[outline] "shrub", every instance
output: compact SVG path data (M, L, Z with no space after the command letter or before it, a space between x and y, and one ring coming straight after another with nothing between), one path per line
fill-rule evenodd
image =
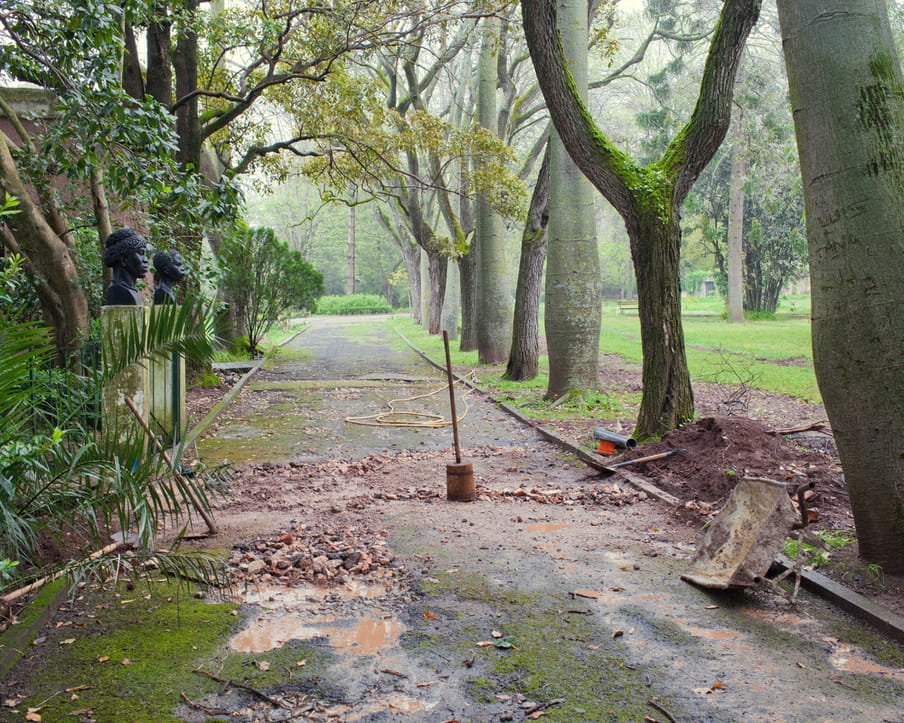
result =
M320 298L317 305L317 313L325 315L347 315L370 314L379 314L392 312L392 308L384 297L373 294L354 294L342 296L325 296Z
M279 240L273 230L268 228L248 228L243 226L224 238L219 253L220 281L234 305L237 330L247 337L249 351L253 357L258 351L260 342L277 320L292 309L312 313L316 308L318 297L323 293L323 276L303 259L300 252L290 249L286 243Z

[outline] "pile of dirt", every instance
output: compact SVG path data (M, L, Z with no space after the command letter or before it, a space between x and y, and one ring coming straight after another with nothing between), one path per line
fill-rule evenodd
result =
M640 471L658 487L687 503L701 503L700 508L707 511L719 508L741 477L763 477L787 483L790 494L802 484L814 483L810 507L816 510L821 527L850 528L852 523L842 472L836 458L791 443L782 435L753 419L730 416L704 418L666 434L660 442L646 444L624 453L625 460L681 448L685 453L671 456L659 461L646 463Z

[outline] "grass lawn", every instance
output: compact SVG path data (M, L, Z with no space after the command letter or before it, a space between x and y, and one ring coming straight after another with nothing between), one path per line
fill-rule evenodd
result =
M739 377L753 387L818 403L821 399L813 372L808 297L784 297L774 320L730 324L720 317L724 307L721 299L685 299L683 323L690 372L694 380L729 382ZM600 344L601 353L618 354L639 365L642 360L639 320L636 312L619 313L615 302L604 302ZM504 392L512 386L527 387L542 392L547 386L547 359L542 356L540 376L527 383L514 385L501 379L503 367L479 367L476 352L459 352L454 342L450 345L453 365L477 368L483 384ZM408 339L435 359L444 359L442 337L430 335L406 317L394 319L392 323Z

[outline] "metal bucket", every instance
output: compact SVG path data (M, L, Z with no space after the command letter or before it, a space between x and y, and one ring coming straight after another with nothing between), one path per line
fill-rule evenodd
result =
M700 541L689 571L681 576L682 580L706 587L723 589L752 586L760 583L768 571L776 554L780 551L785 540L798 521L798 517L792 505L784 483L763 478L741 478L730 494L724 507L707 529Z
M476 492L472 464L469 462L452 463L447 465L447 500L454 501L470 502L476 500Z

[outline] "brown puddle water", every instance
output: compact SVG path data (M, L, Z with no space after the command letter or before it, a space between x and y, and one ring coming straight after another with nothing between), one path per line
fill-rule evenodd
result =
M532 523L525 526L525 532L533 532L546 533L568 528L570 525L566 523Z
M427 711L433 708L436 704L428 704L400 693L393 693L385 697L376 699L363 707L356 708L346 705L334 706L326 711L329 716L342 716L341 720L347 723L352 723L368 716L388 709L400 713L414 713Z
M322 603L328 597L345 601L361 598L372 599L387 594L386 588L353 583L343 586L326 589L311 587L290 588L268 585L251 586L237 597L241 602L260 605L263 609L260 615L230 640L230 647L238 652L257 653L277 648L292 640L309 640L327 637L329 647L352 655L372 655L395 643L405 628L395 616L370 610L362 617L341 618L315 613L323 610Z

